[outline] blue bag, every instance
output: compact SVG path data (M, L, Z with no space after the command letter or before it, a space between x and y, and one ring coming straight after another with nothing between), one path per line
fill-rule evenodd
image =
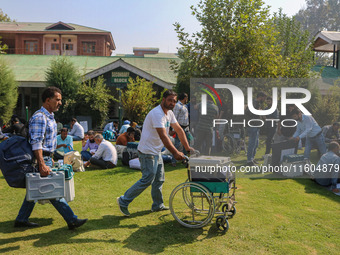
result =
M113 140L115 139L115 135L113 131L109 130L105 130L107 131L103 132L103 134L102 134L104 139L107 140Z
M26 186L25 179L26 173L36 172L36 169L32 165L34 157L31 145L30 145L25 137L17 136L13 136L0 144L0 168L4 177L7 182L9 186L16 188L25 188Z

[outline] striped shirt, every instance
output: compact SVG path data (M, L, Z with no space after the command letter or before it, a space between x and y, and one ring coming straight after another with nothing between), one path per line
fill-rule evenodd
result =
M57 138L56 140L57 132L57 125L54 119L54 114L48 112L44 107L40 107L42 108L36 111L29 121L29 126L30 142L33 151L41 149L44 151L51 152L55 151L57 144Z
M189 125L189 112L187 106L182 103L183 102L178 101L175 106L173 110L175 117L180 125L185 127Z

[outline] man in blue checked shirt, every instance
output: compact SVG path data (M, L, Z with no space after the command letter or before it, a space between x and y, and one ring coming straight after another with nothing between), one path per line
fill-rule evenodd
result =
M322 133L322 130L318 124L312 116L305 115L301 113L299 109L294 109L291 113L291 117L298 122L296 131L291 139L298 141L306 137L304 156L305 159L309 159L311 150L312 149L312 145L316 145L321 155L322 155L327 151L324 137Z
M60 89L53 87L49 87L43 92L42 97L43 105L31 118L29 122L29 127L30 141L39 169L41 177L48 176L51 171L50 167L52 167L52 155L56 148L57 142L56 138L57 132L57 125L55 121L53 112L56 112L62 104L62 98ZM61 199L51 199L50 202L62 216L67 223L70 230L77 228L84 224L88 219L78 219L69 206L64 198ZM36 202L26 200L25 198L14 224L15 227L38 227L38 224L28 221Z

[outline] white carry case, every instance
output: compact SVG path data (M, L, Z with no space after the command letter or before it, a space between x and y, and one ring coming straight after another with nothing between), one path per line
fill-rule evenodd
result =
M65 176L63 171L59 171L55 172L51 172L51 174L46 177L41 177L39 173L26 173L26 201L33 201L37 202L38 200L59 199L65 197Z
M231 177L232 175L229 168L232 164L230 157L226 157L204 156L194 158L190 158L189 161L191 180L194 181L204 181L219 182L223 182L227 179Z

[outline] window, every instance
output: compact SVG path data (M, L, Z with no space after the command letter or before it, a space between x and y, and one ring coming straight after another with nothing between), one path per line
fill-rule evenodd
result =
M82 42L83 48L83 52L86 53L95 53L95 47L96 43L94 42Z
M68 51L72 51L73 49L73 44L65 44L65 50Z
M52 43L51 46L51 50L59 50L59 44Z
M38 52L38 41L25 41L25 54L37 54Z

